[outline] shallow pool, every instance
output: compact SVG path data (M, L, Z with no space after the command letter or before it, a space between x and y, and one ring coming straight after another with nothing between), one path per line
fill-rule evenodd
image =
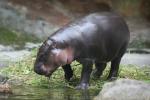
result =
M59 88L55 89L45 88L34 87L24 86L13 86L13 94L0 94L0 100L92 100L99 92L99 90L77 90L66 87L64 88Z

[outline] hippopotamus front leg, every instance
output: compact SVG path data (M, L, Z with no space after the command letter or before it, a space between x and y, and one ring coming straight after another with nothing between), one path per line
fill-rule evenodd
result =
M98 78L102 75L103 71L106 67L107 64L105 63L101 63L96 61L95 64L95 69L92 74L93 76L93 78Z
M69 81L70 81L71 77L72 79L73 74L73 70L71 69L71 65L69 64L67 64L63 66L62 67L64 71L65 75L64 75L66 80Z
M92 65L93 65L92 61L88 61L86 60L82 62L81 63L83 67L82 68L81 77L80 84L75 88L78 89L87 89L89 86L89 82L90 76L92 69Z

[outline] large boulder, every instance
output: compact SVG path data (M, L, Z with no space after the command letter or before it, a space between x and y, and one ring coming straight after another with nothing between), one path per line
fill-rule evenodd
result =
M102 91L101 91L97 97L95 97L95 100L150 100L150 84L147 84L143 82L135 80L127 79L119 79L121 80L117 80L117 81L104 84Z

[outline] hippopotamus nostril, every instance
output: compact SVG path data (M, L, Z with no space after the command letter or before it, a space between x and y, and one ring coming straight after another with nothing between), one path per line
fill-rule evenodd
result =
M39 64L35 64L34 68L34 72L35 72L40 75L44 75L45 72L42 70L42 65L44 64L41 63L37 63Z

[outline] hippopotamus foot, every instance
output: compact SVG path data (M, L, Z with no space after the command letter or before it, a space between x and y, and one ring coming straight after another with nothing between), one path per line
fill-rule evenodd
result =
M94 79L97 78L95 79L100 78L101 74L102 76L103 71L106 67L106 63L102 63L96 62L95 65L95 69L92 74L92 75Z
M76 89L80 89L78 90L82 89L83 90L88 89L89 85L88 83L80 83L77 87L76 85Z
M65 75L64 75L66 80L69 81L70 81L73 76L73 70L71 69L71 65L69 64L67 64L63 66L62 67L64 71Z
M110 77L112 78L107 78L108 81L113 81L117 79L117 77Z

